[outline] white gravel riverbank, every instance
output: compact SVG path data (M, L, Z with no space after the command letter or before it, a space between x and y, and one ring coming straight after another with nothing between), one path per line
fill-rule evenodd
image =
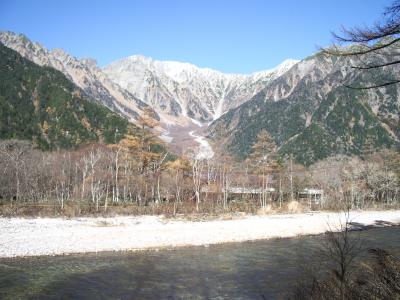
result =
M0 257L34 256L41 255L55 255L73 253L146 249L192 245L204 245L228 242L237 242L278 237L291 237L299 235L324 233L328 228L328 224L335 229L341 217L336 213L320 213L275 215L261 216L246 216L239 219L196 222L173 220L155 216L100 218L78 218L74 219L46 218L27 219L21 218L0 218ZM395 211L378 211L352 212L350 216L351 221L364 225L373 225L385 223L400 224L400 210Z

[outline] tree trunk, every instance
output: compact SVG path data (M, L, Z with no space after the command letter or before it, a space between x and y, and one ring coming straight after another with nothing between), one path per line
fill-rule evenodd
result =
M158 198L157 202L160 203L161 203L160 187L160 176L161 178L160 174L158 174L157 179L157 200Z

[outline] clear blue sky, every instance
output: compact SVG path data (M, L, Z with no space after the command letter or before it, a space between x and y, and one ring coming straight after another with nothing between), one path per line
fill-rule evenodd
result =
M7 30L21 33L49 48L62 48L74 56L95 58L101 66L123 57L135 54L140 54L162 60L173 60L189 62L202 67L210 67L224 72L245 73L271 68L287 58L301 59L315 52L318 46L328 45L332 40L330 32L339 30L341 25L348 26L371 24L380 17L384 7L390 4L390 0L258 0L163 0L124 1L120 0L97 1L91 0L0 0L0 30Z

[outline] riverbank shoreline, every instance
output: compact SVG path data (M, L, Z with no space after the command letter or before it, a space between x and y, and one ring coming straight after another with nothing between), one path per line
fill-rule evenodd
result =
M338 230L345 217L345 215L331 212L315 212L298 214L279 214L260 216L245 216L230 220L192 221L162 218L162 216L116 217L93 217L66 219L60 218L0 218L0 258L32 256L57 255L118 251L150 250L186 246L196 246L234 242L241 242L275 238L295 237L301 235L308 235L321 234L328 230ZM400 210L391 210L387 211L350 211L349 219L355 231L370 227L382 227L400 224Z

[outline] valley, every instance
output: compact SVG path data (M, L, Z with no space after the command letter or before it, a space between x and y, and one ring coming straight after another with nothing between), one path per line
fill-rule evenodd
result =
M344 81L348 84L368 84L376 78L369 72L360 73L351 69L351 65L355 63L351 58L333 58L317 53L300 61L288 59L273 69L247 75L222 73L211 69L201 68L191 64L172 61L160 61L140 55L135 55L119 60L100 69L92 59L77 59L61 50L49 50L23 36L8 32L1 32L0 41L15 50L28 59L43 66L50 66L62 72L90 97L136 124L143 113L143 109L151 108L159 122L158 133L171 150L179 154L189 147L201 147L202 151L211 153L210 144L217 143L234 156L242 159L248 156L260 128L267 128L278 148L280 155L292 155L297 162L308 165L337 154L358 155L368 142L376 149L397 147L400 137L399 124L400 107L398 86L391 86L369 91L345 89L341 86ZM383 72L394 75L398 70L398 66L387 66ZM352 103L350 110L342 109Z
M205 138L207 126L199 126L199 122L193 122L189 117L187 122L181 123L179 125L167 124L160 124L161 139L167 143L175 154L191 157L193 156L199 159L211 159L214 154L212 147L210 144L209 140Z
M178 206L184 211L190 210L190 201L196 200L195 210L218 210L221 204L225 210L230 202L240 196L239 206L247 212L256 213L258 199L262 209L286 210L291 204L284 201L290 195L291 203L301 191L311 185L329 190L328 203L319 203L320 207L336 207L337 188L332 188L329 180L318 176L319 167L328 179L340 175L363 182L374 192L361 195L371 207L375 207L373 195L391 203L396 198L397 151L400 137L400 89L398 85L389 85L374 89L350 88L344 85L372 85L376 76L395 76L399 66L389 65L374 72L359 72L351 66L357 62L352 57L327 55L320 51L299 61L290 59L284 61L275 68L250 74L229 74L176 61L160 61L140 55L126 57L99 68L93 59L78 59L59 49L50 50L20 34L0 32L2 47L2 81L0 133L5 141L0 144L0 149L8 158L2 162L8 171L11 164L18 173L18 148L30 149L22 159L30 163L39 155L44 155L48 161L34 171L50 177L45 164L58 165L58 156L76 165L76 170L68 169L72 177L79 176L83 182L50 182L54 186L48 191L42 182L32 183L28 175L25 181L27 194L31 184L41 185L41 194L50 194L61 202L61 210L70 198L84 198L88 178L98 176L97 186L91 181L91 198L98 212L102 203L106 212L110 195L113 204L119 205L120 189L123 185L123 201L136 202L138 212L146 211L149 203L169 203L161 210L177 212L176 200L184 196L188 202ZM255 186L271 186L272 195L263 190L245 196L246 190L258 191ZM395 161L389 173L377 173L390 160ZM4 189L4 194L19 198L20 190ZM346 169L358 164L359 168L349 177ZM312 202L302 204L300 210L312 209ZM382 63L383 57L367 57L377 63ZM379 189L379 182L385 182L386 189L383 193ZM354 207L366 207L365 202L354 202ZM67 165L61 165L60 173L67 173ZM373 160L374 166L367 165L366 156ZM379 176L370 183L370 173ZM262 166L268 169L269 176L265 176ZM393 49L389 48L384 50L388 56ZM38 150L53 151L40 154ZM296 188L293 183L293 178L298 181ZM336 167L336 172L326 173ZM30 124L26 130L22 124ZM244 191L236 195L239 188ZM90 165L92 174L87 173Z
M210 154L211 149L206 139L208 125L233 108L237 107L248 100L258 92L267 84L282 75L299 61L288 59L272 70L263 71L248 75L232 74L225 74L211 69L199 68L191 64L171 61L157 61L147 57L136 55L123 59L106 66L102 69L98 67L95 60L89 59L77 59L60 49L48 50L38 43L30 41L27 37L9 32L0 32L0 41L6 46L15 50L28 59L42 66L50 66L62 72L88 95L97 101L136 124L139 116L143 113L143 108L150 107L155 111L160 121L160 135L174 149L181 153L183 148L199 146ZM192 128L196 128L196 136L190 135Z
M339 153L359 155L366 142L372 143L374 148L391 147L399 144L399 125L400 106L397 87L384 87L378 90L360 91L341 88L341 82L346 81L350 84L366 84L374 78L368 72L361 74L348 67L355 62L347 58L334 59L317 53L301 61L286 60L274 69L254 73L249 75L227 74L205 68L199 68L191 64L171 61L159 61L139 55L127 57L101 68L91 59L77 59L60 50L48 50L24 36L2 31L0 41L34 62L60 70L91 97L135 124L146 107L153 109L159 121L159 134L171 149L179 154L188 147L199 147L211 153L210 142L220 144L233 155L242 158L247 156L260 128L267 128L278 147L281 155L293 155L297 162L309 164ZM351 111L341 112L342 107L349 101L356 102ZM396 66L386 68L386 74L398 72ZM340 102L331 100L341 98ZM338 140L337 132L341 133Z
M400 239L400 0L360 1L206 1L75 1L22 1L2 0L0 4L0 299L314 299L355 300L400 299Z

